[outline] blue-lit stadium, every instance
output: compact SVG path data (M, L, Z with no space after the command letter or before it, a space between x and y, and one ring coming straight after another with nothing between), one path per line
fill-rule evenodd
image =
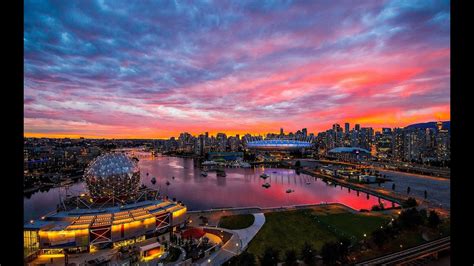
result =
M284 139L268 139L264 140L258 140L250 141L246 144L249 149L262 150L280 150L285 151L306 149L311 147L311 142L309 141L296 140Z

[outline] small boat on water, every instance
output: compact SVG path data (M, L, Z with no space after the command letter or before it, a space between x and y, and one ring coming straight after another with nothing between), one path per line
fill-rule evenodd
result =
M169 186L170 184L170 182L168 181L166 181L166 185Z
M287 188L286 193L291 193L295 191L292 189L288 189Z
M218 177L226 177L226 175L225 171L217 171L216 174Z
M268 189L271 185L269 183L265 183L261 185L263 186L261 187L267 188Z
M312 183L308 181L307 180L306 185L310 185Z
M173 177L172 175L172 179L175 179L174 175Z
M264 173L265 174L260 175L261 178L265 179L269 177L270 177L270 176Z
M156 182L156 178L154 177L152 177L151 182L153 184L157 183Z
M146 175L147 176L150 174L147 172Z
M245 168L249 168L252 166L248 163L246 162L242 162L240 163L241 167Z
M201 176L206 177L208 176L208 173L206 171L202 171L201 174Z

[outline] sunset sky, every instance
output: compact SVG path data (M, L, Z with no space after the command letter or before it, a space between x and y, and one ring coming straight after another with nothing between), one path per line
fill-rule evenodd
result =
M115 1L24 1L24 136L55 137L144 138L167 138L185 131L194 134L224 132L231 134L278 132L281 126L288 132L304 128L315 133L329 129L333 123L358 123L378 129L382 127L401 127L414 123L450 119L450 1L153 1Z

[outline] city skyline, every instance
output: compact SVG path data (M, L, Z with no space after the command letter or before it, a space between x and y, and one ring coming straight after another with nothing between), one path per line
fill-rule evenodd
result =
M179 2L146 3L102 2L82 2L34 3L26 1L25 6L24 136L29 137L167 138L186 132L193 134L225 132L230 135L278 132L281 127L287 132L305 128L310 132L322 132L338 121L361 125L379 130L383 127L401 127L421 122L450 120L450 43L449 31L450 17L449 2L367 2L341 5L323 2L236 3L226 2L188 4Z
M308 130L308 128L303 127L292 130L286 130L285 128L281 127L277 130L265 132L253 133L243 130L236 133L216 130L215 132L205 131L194 132L186 131L176 133L178 134L167 137L136 138L132 137L127 138L101 137L90 137L78 135L76 136L66 135L68 136L43 136L27 135L25 134L24 138L41 138L62 139L66 138L75 139L83 138L88 139L131 139L129 140L138 139L148 139L165 140L173 138L177 138L183 134L189 134L194 137L198 137L200 135L204 135L208 134L209 137L215 137L219 134L224 134L228 137L240 136L240 138L244 137L247 134L257 137L258 136L264 137L268 135L281 135L281 131L286 136L289 134L297 134L298 132L303 133L302 130L306 129L307 136L312 134L316 136L320 133L324 133L330 130L334 130L333 126L337 124L342 132L346 133L345 125L348 124L349 126L349 131L356 130L356 124L362 129L367 128L372 129L374 133L383 133L383 128L388 128L392 130L398 128L402 129L406 127L386 127L374 128L358 123L351 124L347 122L341 123L336 122L332 124L326 128L319 131ZM450 123L449 119L448 121L428 121L417 123L418 124L422 124L436 122L442 122L443 127L445 123Z

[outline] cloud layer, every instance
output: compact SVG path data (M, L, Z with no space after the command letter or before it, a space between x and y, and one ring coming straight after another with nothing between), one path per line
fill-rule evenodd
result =
M441 1L241 1L29 1L25 1L24 52L25 136L139 137L171 137L183 131L194 133L223 131L233 134L275 132L284 127L286 131L307 127L310 132L325 130L333 123L356 122L376 128L402 126L417 122L450 118L450 17L449 2Z

